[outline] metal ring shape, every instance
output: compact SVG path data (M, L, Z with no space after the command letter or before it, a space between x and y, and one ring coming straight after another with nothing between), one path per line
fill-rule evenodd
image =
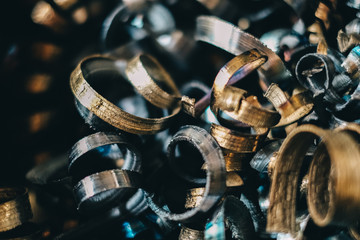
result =
M160 108L170 109L176 107L180 103L181 95L171 77L158 61L153 57L144 53L133 58L128 64L126 70L126 74L129 80L139 93L151 103L156 106ZM167 90L163 90L161 86L166 89Z
M96 72L106 71L112 74L112 77L122 79L121 75L114 60L100 56L91 56L82 60L72 73L70 79L70 87L79 105L84 106L80 109L85 110L85 112L80 112L85 121L96 128L103 128L98 123L103 121L107 124L118 129L131 133L138 134L153 134L168 128L181 109L180 105L176 108L172 109L170 115L162 118L144 118L138 117L127 112L118 107L95 91L90 85L92 79L90 75Z
M223 49L235 55L237 55L254 48L264 53L268 57L268 61L261 67L259 71L269 84L273 82L279 82L290 77L290 73L286 68L280 57L267 47L259 40L253 36L239 29L239 28L232 24L214 16L199 16L196 21L196 28L195 39L199 41L203 41Z
M132 146L124 136L114 133L97 132L97 133L92 134L85 137L76 142L70 150L69 159L68 171L71 176L73 172L73 166L78 164L79 158L88 152L99 147L114 144L121 146L125 146L131 153L131 159L126 159L122 167L123 170L129 170L137 172L141 172L141 155L139 151L133 146Z
M270 191L270 205L268 209L267 222L267 232L296 232L295 215L295 205L298 179L302 163L308 149L316 138L330 137L330 132L322 129L313 125L302 125L291 132L284 141L279 150L275 164Z
M251 50L243 53L235 57L223 66L218 73L213 84L213 89L211 97L211 109L218 118L219 116L219 110L223 110L228 115L233 118L251 126L267 128L275 125L280 119L280 115L275 111L268 110L261 107L258 103L256 97L244 98L248 94L244 90L228 86L240 79L244 71L247 72L246 68L254 70L260 66L265 62L266 58L265 56L260 54L255 48Z
M210 133L215 139L222 148L238 153L251 153L256 152L266 138L269 129L263 128L256 128L257 134L250 134L242 133L238 131L227 128L213 123L210 129Z
M225 86L234 84L250 73L255 70L262 65L267 61L267 56L261 54L257 49L251 49L235 57L224 66L218 73L213 84L212 91L208 92L205 96L195 103L195 100L192 101L194 114L188 113L196 117L200 116L211 103L213 98L220 95L223 90L224 90Z
M281 118L280 114L276 111L266 109L261 107L260 103L258 101L256 96L250 96L238 102L236 109L235 107L233 111L222 111L227 115L234 119L253 127L260 128L269 128L274 126L278 123ZM224 95L224 100L233 98L228 95ZM217 117L220 118L219 110L218 112ZM213 101L216 103L217 100ZM218 121L223 121L222 119ZM221 110L221 107L218 108Z
M154 201L155 195L148 193L148 199L150 208L157 214L170 220L182 222L182 223L191 222L204 218L208 213L219 201L225 192L226 186L226 177L225 162L220 147L217 143L207 131L196 126L192 126L188 125L181 128L172 138L168 147L168 155L170 159L170 162L176 161L174 154L175 148L178 143L184 141L189 143L200 151L207 166L206 182L204 194L198 206L182 213L173 213L160 206Z
M214 163L222 167L222 164L215 161L220 161L221 163L225 163L221 149L216 140L205 130L199 127L188 125L189 126L182 127L174 136L170 141L167 150L170 166L174 172L175 172L181 177L187 180L187 181L199 184L204 184L209 180L204 178L199 178L191 176L184 171L177 167L179 163L176 160L176 156L175 156L177 144L181 142L185 142L189 144L199 151L208 169L208 162ZM218 157L220 153L221 157Z
M303 91L294 95L289 99L286 95L277 84L271 84L268 89L264 95L272 104L277 110L281 115L281 119L275 127L279 127L288 125L293 123L297 121L301 118L309 114L312 110L314 106L309 91Z
M360 162L360 152L358 148L358 144L347 133L341 132L333 133L332 139L323 139L316 150L309 170L308 205L310 214L315 223L320 226L326 226L330 224L335 225L348 226L359 219L360 207L360 190L356 187L360 182L360 177L357 170L354 166L357 166Z
M331 141L327 144L322 142L316 150L314 154L314 159L309 170L309 178L308 201L309 211L315 223L322 227L330 224L345 225L349 225L358 220L360 211L360 192L356 187L360 180L358 173L355 167L360 161L360 152L358 149L358 143L350 138L347 138L342 135L355 134L360 137L360 126L354 123L339 127L334 131L338 136L333 137L339 139L342 144ZM337 153L337 158L331 158ZM342 147L342 151L335 150Z
M324 99L332 103L343 103L344 101L336 92L333 86L333 80L336 73L335 65L333 61L329 56L321 54L313 53L308 53L301 58L298 62L295 69L297 79L301 85L313 92L313 97L324 97ZM308 72L314 68L314 65L319 65L318 68L323 66L323 70L319 69L313 73Z
M358 148L358 144L349 134L342 131L331 131L322 129L312 125L302 125L291 132L285 140L279 151L274 170L274 175L271 187L270 196L270 206L268 210L268 221L267 230L278 232L296 232L295 219L295 207L297 184L301 166L307 150L315 138L320 137L322 140L315 151L309 172L309 187L307 200L310 213L315 223L321 226L325 226L329 224L344 225L348 225L357 220L360 212L360 190L352 186L356 186L360 179L354 166L358 165L360 160L360 152Z
M136 189L142 187L142 179L140 174L136 172L126 170L114 169L93 174L86 177L79 182L74 186L74 194L77 205L79 212L84 213L88 213L87 209L91 209L93 211L103 208L104 204L115 199L121 199L124 197L129 197L136 192ZM116 205L120 202L115 201ZM128 191L133 190L135 191Z

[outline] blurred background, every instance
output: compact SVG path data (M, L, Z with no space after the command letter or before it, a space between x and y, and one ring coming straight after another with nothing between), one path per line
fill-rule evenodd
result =
M0 38L2 83L1 88L1 96L3 108L1 115L3 121L3 138L0 172L0 184L7 184L24 183L25 173L33 166L41 163L54 156L67 152L71 146L79 137L83 124L75 109L69 86L69 77L71 72L82 58L92 53L99 52L99 32L103 21L109 11L113 9L117 1L111 0L93 0L87 1L73 0L38 1L30 0L6 1L1 7L1 31Z
M286 35L296 36L299 46L312 43L311 32L304 30L315 21L315 12L318 8L320 1L246 0L212 1L200 0L178 0L146 1L152 3L158 1L165 10L154 10L154 16L147 15L141 11L119 20L112 19L119 24L108 30L109 39L103 40L104 22L119 5L141 2L141 0L17 0L2 2L0 8L1 27L0 40L1 117L2 135L0 169L0 186L17 185L28 186L25 176L30 169L55 158L65 159L71 146L78 140L93 131L84 122L76 110L73 97L69 85L69 76L81 59L91 54L112 52L113 56L118 56L125 51L120 47L135 40L144 49L157 57L172 76L180 89L184 84L194 79L211 87L218 70L234 56L222 50L193 40L196 16L215 14L257 37L266 40L266 32L269 40L267 44L285 61L291 72L292 62L286 60L285 49L278 48L280 43L270 41ZM330 23L326 28L325 37L329 47L337 49L336 37L339 30L356 17L358 10L347 6L345 1L329 1L324 1L329 6L336 2L336 8L328 15ZM58 234L77 225L79 218L73 216L74 211L69 214L64 211L64 217L52 222L50 229ZM245 78L246 89L258 96L261 103L262 90L254 80L259 78L255 72ZM176 48L170 44L176 41L178 36L190 39L182 48ZM293 33L294 26L298 23L300 14L304 21L298 26L303 34ZM212 8L211 2L228 2L223 7ZM172 19L165 26L160 23L167 13ZM32 200L35 218L42 214ZM301 8L296 8L296 3L300 3ZM155 43L148 38L156 39Z

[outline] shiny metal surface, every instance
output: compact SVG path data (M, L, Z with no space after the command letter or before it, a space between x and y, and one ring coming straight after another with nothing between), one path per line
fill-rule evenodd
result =
M123 170L129 170L139 172L141 172L141 155L138 149L131 145L126 138L120 134L112 133L97 132L91 135L85 137L80 140L73 145L70 151L69 158L69 162L68 169L70 176L72 172L72 167L79 158L88 152L99 147L113 144L117 144L120 146L124 146L128 149L131 154L128 154L122 167Z
M279 122L275 127L285 126L295 122L309 114L312 110L314 106L313 100L309 91L302 89L300 93L295 94L289 98L286 93L282 91L280 87L276 84L271 84L268 89L264 95L272 104L281 115L281 118Z
M267 81L268 85L273 82L280 82L290 77L290 72L286 68L278 55L268 48L259 40L253 36L241 30L232 24L213 16L201 16L197 18L195 38L200 41L203 41L223 49L235 55L237 55L254 48L260 51L268 57L268 61L262 66L260 71L266 81Z
M327 101L333 103L341 103L345 101L339 96L334 87L334 77L337 73L338 69L336 64L330 56L321 54L314 53L310 53L303 56L298 62L295 70L297 79L301 85L310 90L313 94L314 98L318 97L322 98Z
M168 128L171 123L180 110L180 105L172 110L171 111L170 115L160 118L144 118L133 115L123 110L102 96L93 89L87 79L91 73L105 71L103 72L109 71L113 74L118 75L119 80L122 78L113 60L109 58L98 56L92 56L82 60L72 73L70 79L70 83L71 89L77 101L84 107L78 110L85 110L86 112L82 114L86 121L91 124L95 124L99 123L99 120L116 128L130 133L139 134L153 134ZM83 69L87 69L90 68L92 72L88 72L84 77ZM95 127L102 128L99 124L93 127ZM91 117L93 116L97 117L94 119Z
M244 133L234 130L229 129L220 125L212 124L211 126L210 133L216 140L221 147L231 151L245 153L256 152L261 145L265 139L268 133L268 129L264 128L255 128L256 134L248 134Z
M178 240L195 240L204 239L204 231L197 230L189 228L183 225L180 232Z
M201 108L202 109L210 104L212 110L217 117L218 115L218 104L228 102L231 98L231 109L228 109L227 112L234 115L235 118L237 115L236 113L240 111L240 101L236 102L232 99L234 94L241 94L245 95L246 91L240 89L231 91L226 91L225 89L228 85L232 85L262 65L267 61L267 56L261 54L257 49L252 49L237 56L232 59L222 67L215 78L213 85L212 92L207 95L200 100L195 105L197 112L201 112ZM220 103L218 101L223 98ZM225 106L226 109L230 106ZM240 97L241 100L244 97Z
M326 226L330 224L343 225L348 225L357 220L360 211L359 198L360 194L358 188L352 188L360 182L356 169L352 167L357 165L360 159L360 153L357 142L347 133L340 131L332 131L322 129L313 125L302 125L291 132L282 145L280 149L275 163L271 189L270 194L270 205L268 211L268 216L267 231L296 233L295 216L295 206L298 178L303 160L307 150L312 144L314 139L321 138L321 142L315 151L309 172L309 186L308 190L307 201L310 213L315 223L320 226ZM346 162L342 161L346 158Z
M198 206L182 213L173 213L165 209L155 201L155 194L148 194L149 207L157 214L170 220L177 221L184 223L189 222L193 222L203 218L219 202L225 191L226 185L226 175L225 162L220 147L207 131L196 126L187 125L189 126L183 126L174 136L171 140L168 146L168 155L170 160L170 164L174 166L176 165L176 158L174 158L175 147L179 142L186 141L198 149L202 156L204 161L207 165L205 190L202 198ZM191 181L201 181L188 176L183 175L183 177L187 178ZM185 173L177 173L181 175Z
M211 109L218 118L220 117L219 110L223 110L226 114L235 119L251 126L265 128L274 126L280 119L280 115L275 111L263 108L258 101L256 96L248 96L246 91L240 89L227 86L235 83L245 75L263 65L266 61L267 57L263 55L256 49L252 49L241 54L235 57L223 66L218 73L214 81L213 88L211 95Z
M109 170L93 174L84 178L74 186L74 193L75 201L77 202L79 211L83 210L84 205L88 204L89 201L104 201L106 197L101 197L103 198L97 200L96 197L100 194L106 194L108 198L113 194L115 194L111 197L121 198L124 194L125 190L138 188L142 186L142 182L141 175L136 172L125 170L113 169L115 170ZM107 195L107 193L111 195Z
M158 61L153 57L149 55L145 54L141 54L132 59L128 64L126 70L126 74L129 80L139 93L150 102L154 105L158 107L167 109L176 107L180 103L181 95L174 82L171 77Z
M0 232L4 232L15 228L32 218L32 212L31 208L27 189L23 188L0 188Z

